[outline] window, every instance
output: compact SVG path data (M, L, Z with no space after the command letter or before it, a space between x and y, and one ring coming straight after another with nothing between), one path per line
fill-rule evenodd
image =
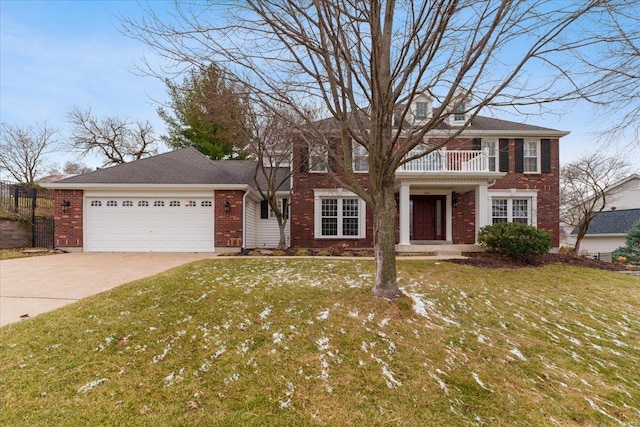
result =
M364 238L366 233L365 228L365 206L364 202L351 193L343 190L315 190L315 238Z
M172 200L171 202L170 200L169 206L172 207L180 207L181 205L180 201Z
M493 198L491 207L492 211L492 224L511 222L525 224L531 224L530 204L528 199Z
M481 149L487 154L489 171L497 171L497 145L496 141L484 141L484 139L481 143Z
M322 148L315 147L310 150L309 159L310 164L308 169L312 172L327 172L326 161L326 153Z
M464 103L461 103L456 106L454 113L454 121L465 121L466 119L466 108Z
M206 200L201 202L201 207L212 207L212 202L210 200Z
M100 207L102 206L102 202L99 200L92 200L90 205L93 207Z
M165 204L164 201L154 201L154 207L164 207Z
M143 201L138 201L138 207L147 207L149 206L149 202L145 200L141 200Z
M125 207L131 207L133 206L133 202L129 200L126 200L122 202L122 206Z
M352 149L353 164L353 168L354 172L368 172L368 153L365 147L357 143L354 143Z
M109 200L108 202L107 200L106 206L111 207L117 207L118 204L117 201L113 200Z
M192 201L189 201L185 202L185 206L188 207L196 207L196 201L190 200Z
M428 108L429 104L426 102L416 102L416 106L415 115L417 119L427 119L428 117Z
M260 219L276 219L277 217L275 212L271 207L267 200L262 200L260 206ZM283 214L285 219L289 219L289 206L287 198L278 198L277 201L279 209Z
M537 173L539 170L539 141L524 141L523 146L523 173Z

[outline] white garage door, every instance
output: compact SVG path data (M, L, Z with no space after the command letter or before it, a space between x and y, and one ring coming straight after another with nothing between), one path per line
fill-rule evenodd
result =
M152 198L120 197L88 197L86 201L86 216L84 242L84 250L90 252L214 252L214 211L212 198L156 197Z

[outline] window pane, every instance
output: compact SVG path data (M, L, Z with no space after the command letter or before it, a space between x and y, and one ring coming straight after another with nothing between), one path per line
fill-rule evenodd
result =
M138 201L138 206L141 207L147 207L149 206L149 202L147 201Z
M352 149L353 163L353 167L355 172L364 172L368 171L368 154L365 148L361 144L354 143Z
M322 217L337 217L338 215L337 203L337 199L322 199Z
M495 217L507 218L507 200L505 199L493 199L492 202L492 217L497 218Z
M417 102L416 105L416 118L423 119L427 118L428 116L428 103L424 102Z
M348 217L357 217L358 215L358 200L356 199L344 199L343 202L343 216Z
M349 217L345 217L344 219L343 217L343 235L346 236L357 236L358 234L358 218Z
M338 219L336 218L322 218L322 229L321 231L323 236L337 236L338 232L337 234L338 228L337 230Z
M111 207L116 207L118 205L117 202L117 201L110 200L109 202L108 200L106 206Z

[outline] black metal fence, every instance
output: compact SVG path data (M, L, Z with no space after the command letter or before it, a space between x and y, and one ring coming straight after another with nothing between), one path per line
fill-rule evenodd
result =
M32 228L32 232L31 247L38 247L53 248L54 244L54 211L55 207L54 190L41 188L6 182L0 182L0 213L4 213L4 216L30 221Z

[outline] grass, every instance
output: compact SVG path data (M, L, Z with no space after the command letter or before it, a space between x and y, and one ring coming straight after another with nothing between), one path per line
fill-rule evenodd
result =
M51 255L51 252L47 249L42 249L42 251L37 251L37 248L27 248L28 250L34 252L23 252L24 248L17 248L15 249L0 249L0 260L14 259L19 258L32 257L36 256Z
M372 298L373 261L361 260L223 258L199 262L89 298L72 306L0 329L0 418L4 425L251 426L341 426L345 425L438 426L533 426L548 425L575 426L640 425L640 281L638 277L562 265L516 270L490 269L413 260L398 261L400 284L408 295L395 302Z

